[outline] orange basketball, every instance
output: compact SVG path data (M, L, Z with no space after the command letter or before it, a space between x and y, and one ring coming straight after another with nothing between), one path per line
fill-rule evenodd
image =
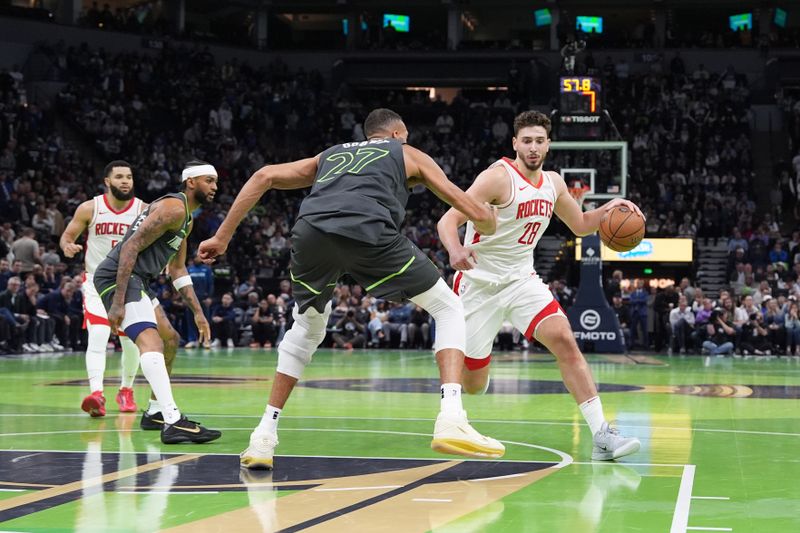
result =
M618 252L625 252L634 248L640 243L644 236L645 232L645 222L643 218L635 212L624 206L617 206L604 214L600 221L599 234L602 241L608 248Z

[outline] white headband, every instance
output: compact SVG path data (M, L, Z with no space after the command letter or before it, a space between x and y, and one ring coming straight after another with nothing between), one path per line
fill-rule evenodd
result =
M185 168L182 172L182 182L190 178L195 178L195 177L211 175L217 177L218 175L216 170L214 166L209 164L204 164Z

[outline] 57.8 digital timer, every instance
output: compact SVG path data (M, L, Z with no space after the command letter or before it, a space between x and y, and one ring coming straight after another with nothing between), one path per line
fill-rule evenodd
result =
M601 86L600 82L597 78L591 77L571 76L571 77L560 77L560 98L559 113L564 114L580 115L587 114L597 114L601 113Z
M604 132L603 115L604 111L601 104L601 84L598 78L586 76L564 76L559 79L559 90L560 96L557 114L556 131L559 140L594 140L603 138Z

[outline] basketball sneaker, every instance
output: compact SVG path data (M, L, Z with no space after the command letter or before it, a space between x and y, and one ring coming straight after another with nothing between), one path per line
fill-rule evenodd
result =
M142 416L140 423L140 428L143 430L161 430L165 423L161 412L150 414L145 411Z
M593 441L592 460L604 461L617 459L639 451L640 447L640 441L633 437L627 437L620 435L618 429L604 422L601 428L593 437Z
M241 467L251 469L264 469L271 470L273 466L274 449L279 443L277 435L267 434L254 434L251 435L248 448L240 454L240 463Z
M121 387L116 396L116 403L118 404L120 412L137 412L137 406L134 400L133 393L133 389L128 387Z
M221 432L217 430L208 429L196 422L188 420L184 415L179 420L172 424L164 424L161 430L161 441L165 444L194 443L206 443L217 439L221 436Z
M436 420L431 448L436 452L478 458L501 458L505 452L505 447L497 440L480 434L469 424L465 410L459 413L455 414L440 412Z
M81 406L82 410L88 413L92 417L101 417L105 416L106 412L105 406L106 400L101 391L94 391L83 399Z

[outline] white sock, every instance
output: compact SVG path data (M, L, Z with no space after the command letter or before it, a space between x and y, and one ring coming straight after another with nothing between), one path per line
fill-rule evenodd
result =
M599 396L595 396L578 405L591 431L592 435L596 434L601 428L605 420L601 401Z
M460 414L463 409L461 396L462 386L456 383L445 383L441 385L441 411L447 413Z
M86 366L89 382L91 392L102 391L103 387L104 372L106 365L106 351L110 330L108 326L88 324L88 344L85 357L86 361Z
M126 336L120 336L120 340L122 348L121 367L122 367L121 380L121 387L128 388L132 388L139 365L139 352L138 348L132 340Z
M253 433L265 433L273 435L277 435L277 428L279 419L282 409L277 408L270 405L267 405L263 416L259 424Z
M161 411L166 424L172 424L178 421L180 417L180 412L177 407L173 398L169 376L166 368L163 354L158 352L146 352L141 354L141 367L144 375L151 387L161 406Z
M161 411L161 406L158 400L152 399L149 400L149 405L147 410L147 414L152 415L157 413Z

